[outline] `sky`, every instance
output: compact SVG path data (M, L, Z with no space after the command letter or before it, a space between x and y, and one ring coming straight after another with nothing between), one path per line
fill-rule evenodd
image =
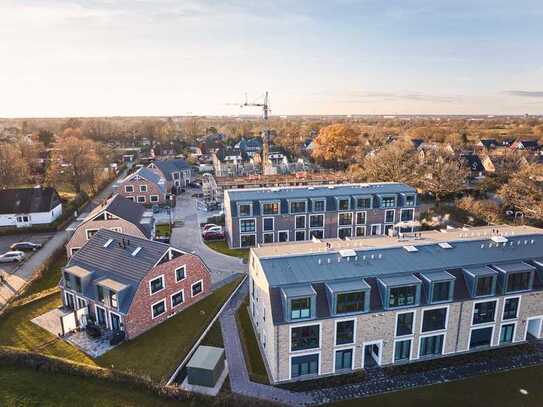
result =
M249 101L260 101L265 91L269 91L272 114L543 114L543 0L459 0L327 0L272 0L268 1L238 0L213 1L209 0L0 0L0 117L38 117L144 115L218 115L257 114L257 108L239 108L247 93Z

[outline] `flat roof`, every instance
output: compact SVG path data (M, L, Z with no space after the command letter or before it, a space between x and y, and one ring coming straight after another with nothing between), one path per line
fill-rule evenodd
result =
M468 267L464 268L465 271L477 277L489 276L498 274L497 273L497 271L493 269L488 266L482 266L478 267Z
M83 278L87 276L92 273L90 271L83 268L79 266L71 266L65 268L65 271L68 271L69 273L81 278Z
M307 296L311 295L315 295L316 293L311 284L305 284L296 286L288 287L283 287L282 289L286 296L289 297Z
M455 279L455 277L451 274L444 270L440 271L428 272L421 273L422 276L431 282L450 281Z
M332 292L343 292L365 290L369 290L370 288L369 284L362 279L356 279L352 280L335 281L327 282L326 285Z
M187 365L188 368L197 368L209 370L213 370L222 357L224 353L224 349L210 346L200 345L193 355Z
M114 291L118 292L128 287L128 285L122 283L114 280L110 278L105 278L105 279L98 281L97 284L110 289Z
M532 271L536 270L536 268L524 262L512 262L510 263L505 263L498 265L492 265L497 269L505 273L513 272Z
M389 287L412 284L418 284L422 281L412 274L404 274L406 275L388 276L379 277L379 280L385 284L388 288Z

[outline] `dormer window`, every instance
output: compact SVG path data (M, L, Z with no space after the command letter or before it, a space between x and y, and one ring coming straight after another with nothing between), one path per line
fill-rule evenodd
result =
M415 206L416 200L416 195L414 194L409 194L405 195L405 205L403 206Z
M495 295L496 289L497 275L498 275L497 271L487 266L476 267L464 268L463 270L465 274L467 284L471 294L474 297L482 297Z
M427 287L428 299L428 303L439 303L451 301L453 297L455 278L454 276L445 271L434 271L434 272L421 273Z
M338 210L349 210L350 208L350 198L339 198L337 199L338 205Z
M531 282L532 272L520 272L518 273L512 273L507 276L507 280L506 291L507 293L523 291L529 290L531 287Z
M252 204L250 203L239 203L238 206L238 214L240 217L245 216L252 216Z
M290 309L291 313L290 316L292 320L305 319L311 317L311 300L311 297L301 298L290 300Z
M476 289L476 294L475 294L477 297L484 296L494 295L495 277L496 276L487 276L485 277L481 277L477 278Z
M275 215L279 214L279 202L266 202L262 203L262 215Z
M361 291L355 291L357 292L343 293L338 293L336 296L336 313L339 314L349 313L360 312L364 311L365 297L365 292Z
M524 262L516 262L514 263L509 263L497 265L493 265L494 268L501 272L501 281L506 293L512 293L530 290L532 288L533 284L534 275L536 268Z
M326 285L332 299L332 313L336 315L345 314L365 312L369 311L369 302L370 286L362 279L355 279L353 280L337 281L327 282Z
M356 200L356 209L371 209L372 205L372 198L370 197L357 197Z
M315 314L316 292L310 284L305 284L296 286L284 287L281 289L283 298L283 302L284 312L287 319L293 321L313 318Z
M384 208L392 208L396 207L396 197L394 196L385 196L381 197L381 207Z
M307 207L306 209L307 202L305 200L300 200L296 201L290 201L289 204L289 209L291 214L298 213L304 213L307 211Z
M415 306L420 303L421 281L415 276L411 274L407 275L394 276L379 278L379 282L382 289L381 293L384 301L385 308L390 309L405 307Z
M416 300L417 286L412 285L408 286L390 288L389 292L388 303L390 308L406 306L411 306L416 304Z
M312 211L315 212L324 212L326 207L326 200L324 199L313 199L312 202Z

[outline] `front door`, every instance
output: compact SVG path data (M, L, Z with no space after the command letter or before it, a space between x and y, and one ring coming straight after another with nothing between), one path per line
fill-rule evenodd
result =
M372 225L371 226L371 235L380 235L381 233L381 225L379 224L374 224Z
M112 330L119 331L121 330L120 321L120 317L116 314L111 313L110 315L111 317L111 326Z
M73 294L66 292L65 295L66 302L66 306L71 309L75 309L74 297Z
M104 328L107 328L106 313L104 309L99 307L96 307L97 321L98 325Z

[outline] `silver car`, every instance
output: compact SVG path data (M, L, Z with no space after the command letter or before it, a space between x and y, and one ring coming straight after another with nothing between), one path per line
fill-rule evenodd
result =
M9 251L5 253L0 255L0 263L19 262L23 261L25 257L25 253L21 251Z

